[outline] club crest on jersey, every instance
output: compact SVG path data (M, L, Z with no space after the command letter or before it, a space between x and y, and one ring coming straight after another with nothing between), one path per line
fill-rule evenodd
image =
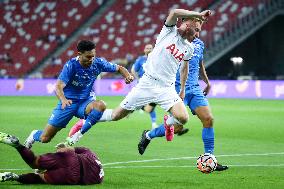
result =
M181 51L180 53L178 47L177 49L175 44L174 44L172 44L167 47L165 48L168 49L170 52L174 57L176 59L180 62L182 60L183 60L184 55Z

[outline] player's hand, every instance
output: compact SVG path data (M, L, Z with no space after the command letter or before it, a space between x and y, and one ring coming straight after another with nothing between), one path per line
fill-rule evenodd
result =
M203 93L206 97L209 93L211 88L211 85L210 84L206 84L208 85L204 88Z
M207 21L209 17L212 13L210 10L207 10L203 11L199 14L201 14L201 18L203 21Z
M134 78L131 74L125 78L125 83L127 84L131 83L134 79Z
M183 101L185 97L185 90L181 90L179 94L180 97Z
M61 101L62 104L61 108L64 109L65 109L66 106L70 106L72 104L72 100L64 99L62 100Z

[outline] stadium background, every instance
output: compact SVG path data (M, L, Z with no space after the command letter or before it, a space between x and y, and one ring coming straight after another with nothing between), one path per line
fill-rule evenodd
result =
M220 187L235 178L237 179L227 186L231 189L241 183L242 188L253 186L261 188L266 184L273 183L270 188L283 188L283 152L284 74L284 0L165 0L99 0L39 1L35 0L25 1L0 0L0 99L1 103L0 112L0 130L14 133L23 140L33 128L43 127L56 101L53 92L54 80L65 62L76 54L76 42L80 39L91 39L97 43L97 55L124 66L130 69L136 57L142 53L145 44L154 43L169 10L173 8L182 8L199 11L209 8L214 13L200 34L206 45L205 60L207 73L213 84L210 100L216 121L217 154L253 154L249 158L240 160L235 156L231 158L218 158L224 162L232 165L230 172L206 177L197 173L193 168L183 169L182 166L192 166L195 162L189 158L191 162L176 161L169 164L157 163L150 170L141 172L140 168L116 169L107 169L106 188L149 187L146 182L161 182L165 177L171 181L159 183L172 187L183 188L193 183L192 187L198 187L206 178L213 188ZM155 143L145 158L138 157L135 146L141 131L147 128L148 121L145 114L134 113L130 118L116 123L129 133L126 134L109 123L102 127L92 130L81 144L96 149L104 162L113 162L159 158L195 156L203 150L200 138L200 123L194 117L187 126L192 128L191 135L178 139L172 144L166 144L162 140ZM96 86L97 94L112 107L116 106L131 87L124 85L119 76L111 74L103 74ZM1 153L0 170L19 168L20 172L27 169L13 151L0 145ZM35 151L44 153L52 150L52 145L66 136L67 128L50 144L35 146ZM185 143L189 146L190 142L196 145L184 150L177 148ZM171 179L163 176L165 169L172 171ZM246 163L251 166L248 171L244 169ZM162 117L163 113L159 108L158 116ZM4 151L12 152L9 158ZM114 138L120 139L121 145L117 143ZM130 174L135 180L127 179ZM94 147L92 135L96 138ZM19 160L16 164L11 159ZM105 141L101 135L108 138ZM169 166L177 168L162 168ZM141 182L141 187L135 184ZM172 152L166 151L170 147ZM181 176L176 178L176 174Z

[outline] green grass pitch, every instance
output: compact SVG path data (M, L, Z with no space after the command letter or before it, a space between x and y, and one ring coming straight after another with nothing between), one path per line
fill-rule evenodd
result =
M209 99L214 116L215 138L215 154L219 162L230 166L229 170L222 172L216 172L207 175L199 172L195 166L197 156L203 152L203 145L201 137L202 126L197 117L191 115L186 127L190 128L190 132L183 136L175 136L174 142L168 142L163 138L153 140L143 156L138 154L137 147L142 131L151 127L149 114L136 112L127 118L116 122L100 123L94 126L80 141L76 146L87 146L96 152L104 165L105 179L103 184L94 186L66 186L36 185L26 186L13 182L0 183L0 189L13 188L92 188L155 188L248 188L284 188L284 101L268 100L211 99ZM23 142L32 129L43 129L51 112L57 103L56 97L0 97L0 131L16 135ZM13 148L0 143L0 172L9 171L20 173L32 171L24 162ZM65 129L61 130L49 144L35 143L32 150L37 154L53 152L57 143L64 140L70 128L78 120L74 118ZM123 97L98 97L104 100L110 109L118 106ZM157 107L158 122L160 123L164 114L163 110Z

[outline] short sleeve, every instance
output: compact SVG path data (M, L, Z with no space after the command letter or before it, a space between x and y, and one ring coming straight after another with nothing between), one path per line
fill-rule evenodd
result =
M115 72L117 71L117 67L118 65L107 61L106 59L102 58L97 58L97 62L100 67L102 72Z
M68 83L72 75L73 66L72 65L70 61L68 61L64 66L58 78L58 79L62 81L66 84Z

